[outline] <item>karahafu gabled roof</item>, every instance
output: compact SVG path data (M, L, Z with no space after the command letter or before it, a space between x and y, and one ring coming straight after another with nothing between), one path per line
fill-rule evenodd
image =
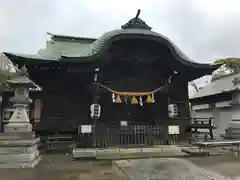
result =
M196 75L192 78L197 78L210 73L219 67L219 65L213 64L205 64L196 62L187 57L171 40L163 35L156 32L152 31L150 26L146 22L139 18L140 10L139 10L136 16L130 20L119 29L114 30L104 33L101 37L97 39L91 38L85 38L69 36L51 34L51 40L47 42L47 46L45 50L42 49L38 54L34 55L29 55L10 53L5 53L12 61L23 64L30 63L52 63L56 64L60 62L67 63L79 63L86 62L90 63L96 60L103 61L102 56L108 48L110 48L113 43L120 40L131 39L145 40L149 41L156 42L156 45L164 45L169 49L172 56L176 63L182 65L186 69L191 68L190 72L195 72L195 68L198 68Z

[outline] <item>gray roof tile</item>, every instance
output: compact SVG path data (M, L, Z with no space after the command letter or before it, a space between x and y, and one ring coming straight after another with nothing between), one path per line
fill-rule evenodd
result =
M194 99L209 96L219 94L225 92L229 92L235 90L239 88L239 85L235 85L233 82L233 78L240 78L240 73L236 73L238 74L231 75L227 75L217 79L213 81L203 88L194 94L193 95L190 99Z
M87 60L87 57L93 56L101 52L102 49L104 49L105 43L112 38L121 35L127 35L131 34L140 35L144 35L163 39L167 41L172 48L175 53L180 57L179 60L180 61L188 66L189 65L195 67L206 68L210 70L213 70L219 67L217 65L198 63L188 58L171 40L164 36L160 34L153 31L146 29L130 28L128 29L121 29L110 31L104 34L98 39L92 43L88 43L79 41L69 41L65 38L66 41L62 40L60 41L52 40L47 42L47 48L44 50L40 50L37 55L28 55L22 54L8 53L9 55L18 56L21 58L25 58L33 60L59 61L63 59L67 61L70 58L80 58L77 60L82 61Z
M4 53L6 54L10 54L16 56L22 57L32 60L43 60L50 61L48 60L54 61L58 61L60 60L60 56L53 56L39 55L40 54L33 55L18 53Z
M98 53L103 47L106 41L115 36L123 34L136 34L147 35L151 36L160 37L167 40L169 42L170 42L173 47L178 55L182 58L188 61L195 63L194 61L189 59L172 41L168 38L156 32L145 29L120 29L116 30L110 31L102 35L101 37L91 44L85 50L85 51L80 52L80 53L68 55L64 55L67 57L84 57L94 55Z

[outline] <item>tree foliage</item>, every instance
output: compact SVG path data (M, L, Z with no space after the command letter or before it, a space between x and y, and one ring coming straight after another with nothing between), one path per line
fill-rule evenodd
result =
M214 62L217 64L225 64L225 67L233 73L237 73L240 72L240 58L226 58L222 59L219 59Z

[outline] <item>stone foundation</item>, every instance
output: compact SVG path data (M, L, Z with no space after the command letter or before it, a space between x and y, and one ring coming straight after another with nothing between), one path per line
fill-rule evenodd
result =
M239 139L240 137L240 120L234 119L232 120L231 120L228 126L228 128L227 128L223 137L226 139Z
M5 132L7 133L1 133L0 136L0 168L32 168L34 167L40 162L41 158L38 149L38 144L40 140L40 138L36 138L34 133L30 132L22 133L11 133Z
M177 146L173 145L168 145L164 146L160 146L145 148L112 148L98 149L94 148L90 149L73 149L72 154L74 159L85 159L87 158L101 160L110 160L125 159L146 158L170 157L181 157L190 156L185 153L181 152L181 148Z
M4 126L4 132L32 132L32 125L29 123L10 123Z

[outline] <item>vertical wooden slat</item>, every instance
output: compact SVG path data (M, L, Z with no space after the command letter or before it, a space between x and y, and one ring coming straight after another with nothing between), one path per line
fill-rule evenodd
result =
M117 137L118 141L118 145L121 145L121 140L122 128L120 126L120 130L118 134L118 139Z
M126 137L127 135L126 140L127 144L131 143L130 142L130 135L131 133L129 127L128 130Z
M109 129L109 138L110 140L109 145L112 146L116 143L114 143L115 138L114 127L110 126Z
M150 134L151 136L150 132L151 134L150 130L150 126L147 126L147 144L151 144L151 141Z
M147 144L147 136L148 130L148 126L146 125L144 129L144 144Z
M122 136L122 143L125 147L126 143L125 140L125 136L127 132L127 126L123 126L123 132L121 136Z
M95 131L97 132L95 142L97 147L119 146L124 146L133 145L137 146L145 144L146 145L155 145L166 144L167 141L170 144L178 144L179 142L179 135L168 135L168 133L167 124L163 125L139 125L117 126L105 126L99 127L99 129Z

